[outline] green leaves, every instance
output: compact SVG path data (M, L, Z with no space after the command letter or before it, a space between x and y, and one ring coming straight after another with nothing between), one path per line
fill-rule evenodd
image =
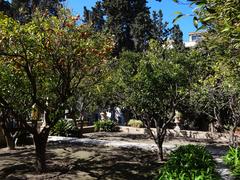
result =
M54 120L58 116L59 102L64 107L72 105L73 101L68 99L74 99L81 89L83 95L87 89L97 82L104 74L104 69L108 62L114 44L111 38L105 34L100 33L96 33L87 25L77 25L78 17L75 17L66 11L60 11L58 17L52 16L44 16L40 13L35 14L31 21L25 24L21 24L6 16L0 15L0 42L0 66L1 70L0 93L5 100L10 103L14 110L21 112L29 111L33 103L40 103L37 105L43 109L40 110L45 111L50 108ZM45 98L50 98L48 107L45 106ZM55 120L49 123L57 122ZM28 116L28 113L23 114ZM30 120L30 117L25 118ZM9 80L11 77L12 81Z
M63 136L67 137L71 135L72 131L75 131L73 130L77 129L77 126L76 128L73 121L69 121L65 119L62 119L58 121L55 125L50 133L51 135L56 136Z
M218 179L220 178L216 175L215 168L215 163L212 156L203 146L193 145L188 145L184 146L181 146L170 154L169 159L165 165L160 169L160 174L158 178L161 179L202 179L200 180L207 179Z
M224 1L212 0L208 1L204 0L188 0L190 1L197 5L197 7L195 10L194 18L197 18L199 22L200 22L206 27L210 27L214 29L219 37L219 38L232 39L239 39L233 43L240 44L240 35L239 30L240 24L238 23L240 19L239 18L239 13L240 5L238 1L237 0L229 1ZM196 26L196 24L194 21L194 25Z
M198 28L198 21L199 21L197 17L194 17L193 19L193 23L196 28Z
M188 94L187 90L189 86L189 74L191 65L184 53L180 53L173 49L165 49L160 46L157 41L152 40L149 47L148 51L144 54L140 54L129 52L124 52L121 57L119 61L119 66L117 69L118 73L114 75L115 79L118 80L115 84L121 85L118 89L116 88L117 91L122 93L121 97L125 97L120 101L123 101L126 106L128 105L135 108L136 112L140 114L143 112L148 112L149 117L153 114L158 114L159 118L154 117L159 121L163 120L161 119L167 120L172 109L172 101L179 101Z
M183 13L179 11L175 11L177 12L175 12L173 13L179 15Z
M207 1L208 0L187 0L199 6L206 5Z
M98 122L97 120L94 124L94 127L95 131L101 131L110 132L114 132L118 131L118 127L116 123L111 120L99 120Z
M185 15L180 12L176 12L179 13L181 13L177 15L172 22L172 23L176 23L176 21L177 21L181 18L185 16Z
M205 18L204 17L203 22L207 22L213 20L215 18L210 16Z
M240 177L240 167L239 169L240 163L240 149L239 147L235 148L231 147L230 148L225 156L223 157L225 164L229 165L233 173L236 177Z

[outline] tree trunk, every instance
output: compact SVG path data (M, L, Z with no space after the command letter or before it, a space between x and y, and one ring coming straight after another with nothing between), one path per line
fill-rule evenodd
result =
M163 144L166 133L166 126L167 128L166 124L162 125L158 123L160 122L156 120L158 118L154 118L156 119L153 119L153 121L155 125L156 131L156 136L151 130L151 128L150 121L147 121L147 128L148 128L150 133L154 140L157 145L158 149L158 158L160 162L164 160L163 153Z
M163 153L163 149L162 144L163 146L164 137L159 137L158 140L157 144L158 148L158 158L160 162L164 160Z
M7 146L9 150L15 150L15 142L14 138L13 138L10 136L5 136L5 141L6 139Z
M237 126L235 126L231 128L230 130L229 139L230 137L229 141L230 139L230 145L234 147L237 147L237 140L235 134L235 133Z
M5 138L7 145L8 149L10 150L14 150L15 148L15 139L8 130L6 130L3 126L2 128L3 134Z
M36 170L39 172L45 172L46 170L46 148L48 136L48 133L43 133L37 134L37 133L33 135L35 147L36 159Z
M83 137L83 129L84 121L84 117L82 114L80 117L80 124L79 133L79 137Z
M165 135L163 135L158 132L157 134L158 138L157 136L157 142L156 142L158 149L158 158L160 162L164 160L163 155L163 149L162 145L163 147L164 136Z
M84 124L83 120L80 120L80 128L78 128L79 132L79 136L80 138L83 137L83 122Z

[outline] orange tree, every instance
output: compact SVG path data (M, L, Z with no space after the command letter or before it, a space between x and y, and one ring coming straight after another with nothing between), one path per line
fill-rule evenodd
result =
M113 91L117 99L123 103L122 105L132 107L139 118L141 118L148 129L158 148L158 156L160 161L164 160L163 153L163 144L166 133L170 123L174 121L175 111L178 110L182 111L185 103L189 98L189 91L193 82L195 81L196 73L195 69L196 53L189 51L178 52L177 50L163 48L159 43L153 40L150 43L149 49L145 53L139 54L131 52L124 52L119 60L117 69L115 72L116 74L112 77L113 81ZM156 127L156 132L151 128Z
M106 35L94 32L86 25L78 25L76 21L80 18L71 16L70 12L62 10L57 17L50 16L46 14L36 13L28 24L22 24L0 13L0 83L0 109L2 112L7 111L33 135L36 154L36 167L38 171L42 171L46 170L45 154L48 136L51 129L64 114L65 108L70 106L77 95L87 91L87 87L91 88L91 85L95 84L104 73L104 69L110 56L113 45L113 41ZM45 113L45 121L39 130L36 122L39 118L40 113ZM47 105L46 102L47 97L49 99Z
M218 124L220 119L221 119L220 114L224 114L222 109L229 109L228 117L229 121L227 125L230 127L230 144L236 145L233 135L237 127L240 123L240 105L239 107L240 97L239 89L240 81L239 71L240 59L239 53L240 43L240 4L238 0L229 0L225 1L213 0L173 0L176 2L189 2L197 6L194 9L193 16L194 24L197 28L199 21L202 25L199 29L205 28L206 30L204 37L205 42L199 50L201 52L205 51L205 58L202 59L203 64L205 63L208 68L203 68L203 72L208 75L201 78L199 89L204 90L207 96L201 96L201 98L206 100L203 105L207 108L206 103L211 104L210 108L213 108L212 113ZM177 18L184 16L180 12Z

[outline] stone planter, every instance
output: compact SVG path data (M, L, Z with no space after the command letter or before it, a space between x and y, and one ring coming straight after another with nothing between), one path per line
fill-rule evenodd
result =
M178 111L175 111L174 122L176 125L176 127L174 129L179 131L181 129L180 126L182 123L182 113Z

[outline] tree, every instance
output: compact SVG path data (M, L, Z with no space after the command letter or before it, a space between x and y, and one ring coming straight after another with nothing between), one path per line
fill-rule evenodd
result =
M103 9L102 4L101 2L97 1L95 7L92 8L92 19L91 17L92 21L93 27L96 31L100 31L104 29L103 28L105 23L104 17L105 13Z
M118 85L121 85L119 89L121 90L124 104L133 107L137 113L145 123L157 145L159 150L158 156L160 160L163 160L163 151L162 147L163 143L169 123L173 121L175 114L175 110L179 109L183 100L188 96L188 89L190 86L192 76L191 72L192 68L191 63L193 62L188 62L188 59L184 53L179 53L175 50L162 48L157 41L151 41L149 50L146 53L146 55L135 55L130 52L126 54L120 59L118 71L116 77L118 76ZM151 128L153 123L156 130L155 134Z
M223 41L223 40L219 35L209 32L205 34L205 38L199 45L196 49L199 53L200 60L197 62L198 66L198 79L199 79L192 90L193 90L191 98L192 103L197 110L208 115L215 126L214 128L218 131L230 130L230 143L234 145L236 143L234 140L234 132L236 128L240 123L238 118L239 110L238 104L239 98L239 93L238 89L240 80L238 71L239 67L239 55L235 53L236 49L232 47L231 43Z
M11 4L11 8L13 13L13 17L23 23L27 22L29 21L36 10L37 9L43 12L48 13L52 15L57 16L58 11L62 6L61 2L66 1L64 0L21 0L23 1L16 0L12 0Z
M168 23L169 22L163 22L163 14L161 10L158 11L160 12L153 11L153 15L152 22L153 26L152 33L152 38L159 41L160 43L161 44L162 44L167 41L167 39L170 33L170 29L168 27L167 29Z
M238 1L216 1L218 0L202 1L204 0L199 1L193 0L192 3L196 4L198 8L194 12L194 20L196 25L199 20L208 31L206 35L206 40L207 44L211 50L210 52L215 52L212 56L212 62L213 64L212 69L211 82L213 87L220 87L220 90L226 94L227 99L225 103L230 111L229 116L230 121L228 125L232 126L230 130L231 140L231 144L236 144L233 139L235 129L239 124L239 109L238 105L239 97L238 86L239 88L239 71L238 73L239 65L239 48L240 43L239 39L240 35L239 30L240 25L239 22L239 10L240 6Z
M233 44L234 43L238 43L239 45L239 30L240 26L239 19L239 10L240 6L238 1L237 0L229 1L223 1L211 0L207 2L202 0L200 1L193 0L194 1L191 1L197 5L199 5L195 12L196 14L195 19L200 21L201 22L206 26L210 28L217 33L222 36L225 36L225 38L231 38Z
M173 47L179 50L182 50L184 48L183 39L183 34L181 30L180 29L179 25L174 25L172 29L171 30L171 39L173 42Z
M91 23L91 11L86 8L88 7L84 6L83 13L83 21L82 19L83 23Z
M229 112L229 120L228 125L232 126L230 133L232 137L239 122L238 118L239 114L238 102L239 96L238 88L239 82L239 52L240 43L239 39L240 35L239 30L240 25L239 22L239 11L240 5L237 0L229 1L223 1L211 0L207 1L203 0L188 0L185 2L190 2L197 6L194 10L193 14L194 16L193 21L195 26L201 29L206 29L207 31L205 38L209 53L206 57L210 54L211 58L209 62L213 65L210 68L210 74L203 79L205 83L208 82L207 84L211 87L210 90L217 101L216 105L219 106L221 103L222 95L224 95L224 103L227 108ZM221 97L217 97L217 93L221 92ZM198 27L199 21L203 26ZM209 69L204 69L205 72L209 72ZM179 14L178 17L184 16L183 14ZM231 144L235 144L232 138ZM180 2L182 1L174 0L176 2Z
M84 9L84 16L83 23L87 23L91 24L92 27L97 31L102 31L105 23L104 14L105 16L105 11L104 11L102 3L99 1L97 1L94 8L93 6L92 9L93 10L88 10L85 6Z
M0 0L0 11L9 16L13 15L12 14L11 5L8 1L2 0Z
M126 0L116 0L112 1L108 0L104 0L103 5L107 17L106 26L109 32L114 35L117 43L117 52L119 52L123 49L128 50L134 50L141 51L145 49L146 47L147 40L149 40L149 35L151 31L151 22L149 9L146 5L146 0L136 0L132 1Z
M7 111L30 132L33 136L36 154L36 166L37 170L42 171L46 170L45 154L48 136L51 129L65 113L65 109L72 105L70 104L76 101L77 95L87 86L88 88L97 81L104 71L102 70L106 63L113 47L112 40L103 34L94 32L86 25L78 26L76 22L79 17L73 17L67 12L62 10L58 18L57 17L45 14L45 16L38 12L33 17L29 23L21 24L16 21L1 14L0 27L1 27L0 38L1 43L0 48L1 81L0 86L0 105L1 111ZM45 119L40 130L37 124L41 112L45 114ZM12 76L15 81L10 81ZM46 105L47 98L49 99Z
M193 22L195 26L199 29L206 29L209 31L211 31L220 38L222 42L226 42L230 40L233 47L239 47L240 42L239 41L240 34L239 31L240 26L239 19L239 11L240 5L238 1L239 0L228 1L208 0L210 1L202 0L172 0L178 3L186 2L190 2L191 4L189 5L196 5L196 8L194 8L193 16ZM185 15L181 13L177 16L177 19ZM199 27L200 22L202 26Z
M229 117L228 100L228 94L226 93L222 87L222 82L220 82L219 79L217 84L213 77L208 77L200 76L204 74L199 75L199 80L195 85L191 92L191 98L190 103L191 105L199 115L203 114L207 115L207 118L205 118L205 121L209 119L209 123L210 125L209 129L213 132L215 131L219 132L223 132L225 130L224 126L227 125ZM206 71L206 68L201 70Z
M115 1L104 0L102 3L98 1L91 11L84 7L84 16L83 23L90 23L97 31L102 30L107 31L114 35L117 45L115 51L118 55L122 50L126 50L142 52L146 50L148 46L150 39L156 39L162 44L167 41L171 33L171 29L167 27L168 23L163 21L163 15L161 9L159 12L153 11L153 16L151 19L151 14L148 6L146 5L148 1L144 0L133 1L127 0L113 0ZM177 46L183 46L182 39L182 33L178 25L173 27L172 33L172 37L174 41Z
M151 31L153 26L152 21L150 15L149 7L146 6L147 1L145 0L140 0L136 1L132 8L133 14L134 19L131 26L131 32L133 39L134 45L134 49L137 51L141 52L147 50L148 44L148 43L152 37Z
M133 50L134 48L134 44L131 33L131 28L130 26L133 18L130 3L128 0L113 0L115 1L104 0L103 3L104 8L107 16L107 26L110 33L114 35L117 43L117 51L120 53L121 49L125 48L129 50Z

